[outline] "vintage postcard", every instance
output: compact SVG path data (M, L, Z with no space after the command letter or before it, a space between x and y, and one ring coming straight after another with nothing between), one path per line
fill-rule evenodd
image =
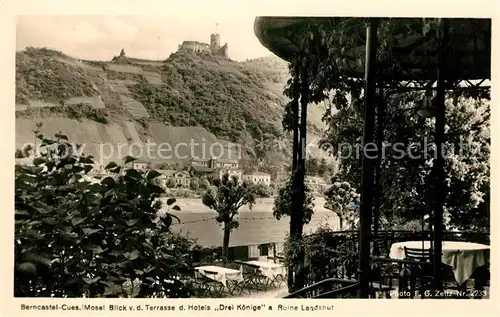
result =
M2 50L6 72L2 84L6 142L4 184L4 312L8 315L126 315L269 314L411 314L496 315L500 310L494 299L494 234L491 187L493 118L491 114L494 74L493 1L448 3L447 8L432 7L432 1L399 3L397 7L379 2L340 3L312 1L263 3L254 1L67 1L22 1L5 4L5 45Z

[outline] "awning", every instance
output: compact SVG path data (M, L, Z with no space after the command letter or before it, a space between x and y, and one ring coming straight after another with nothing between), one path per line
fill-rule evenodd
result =
M254 31L262 45L281 58L290 62L294 55L300 53L300 49L297 44L301 37L308 36L307 29L321 25L330 30L341 30L356 43L341 57L349 59L349 68L343 71L350 77L363 78L364 74L364 65L360 65L359 60L365 61L365 18L317 17L256 17L254 25ZM451 69L448 73L447 80L473 80L490 79L491 71L491 19L446 19L449 23L450 56L453 60L448 60ZM392 18L390 23L396 26L397 32L394 37L397 43L393 48L391 60L379 61L388 64L395 60L400 64L397 73L390 74L391 79L403 80L434 80L437 61L437 49L435 32L430 32L424 35L423 28L423 19L417 18ZM410 29L417 30L422 29L422 32L406 32ZM311 52L315 48L309 48ZM382 80L389 78L378 78Z

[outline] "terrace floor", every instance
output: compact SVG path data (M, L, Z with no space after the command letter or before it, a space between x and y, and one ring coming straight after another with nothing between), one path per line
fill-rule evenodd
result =
M231 297L236 299L241 298L282 298L287 295L289 294L287 285L281 285L280 287L268 290L262 291L254 291L252 290L251 294L239 295L233 297Z

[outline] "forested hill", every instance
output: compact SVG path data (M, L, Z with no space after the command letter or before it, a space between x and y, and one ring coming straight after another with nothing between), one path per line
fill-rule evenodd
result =
M16 54L16 143L18 147L33 140L32 131L38 121L43 122L42 131L49 136L61 131L74 142L98 145L103 142L119 143L128 142L144 142L149 139L159 142L176 142L183 139L203 138L212 142L223 140L243 144L248 165L260 158L266 162L269 168L282 164L289 150L289 136L283 132L281 124L283 105L286 101L282 92L288 77L287 63L275 57L268 57L242 62L237 62L206 55L202 56L183 52L174 53L164 61L148 61L125 57L106 62L79 60L49 49L28 48ZM318 106L311 106L309 111L311 140L317 140L319 130L324 127L321 121L322 109ZM89 152L95 156L94 149L90 145ZM266 146L272 143L281 146Z

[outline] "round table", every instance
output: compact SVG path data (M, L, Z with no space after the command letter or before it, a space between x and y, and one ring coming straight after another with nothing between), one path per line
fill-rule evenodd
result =
M489 253L490 247L487 245L477 243L454 241L443 241L442 246L442 262L447 265L451 266L457 283L460 285L467 281L473 274L476 268L487 265L489 261ZM430 241L407 241L391 244L390 255L389 253L390 258L403 260L405 257L404 247L415 249L429 249L431 245Z

